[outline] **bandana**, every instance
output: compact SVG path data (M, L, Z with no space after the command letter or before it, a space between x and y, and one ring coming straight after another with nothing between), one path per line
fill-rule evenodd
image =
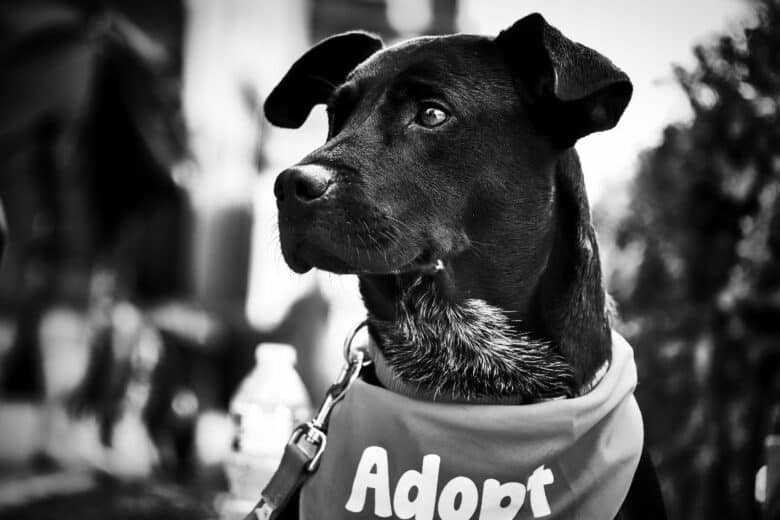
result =
M575 398L524 405L505 405L437 403L415 400L359 380L355 382L331 416L327 445L318 470L303 487L300 504L301 518L308 520L321 519L514 520L538 518L603 520L615 517L628 491L639 460L643 441L643 424L633 393L637 380L632 348L619 334L613 333L612 362L604 375L589 393Z

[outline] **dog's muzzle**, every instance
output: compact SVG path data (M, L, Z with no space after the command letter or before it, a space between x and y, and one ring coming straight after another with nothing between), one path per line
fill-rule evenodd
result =
M335 272L345 272L349 266L340 260L329 250L330 244L328 228L334 225L322 217L327 214L328 208L332 206L333 197L329 196L335 183L336 172L326 167L314 164L295 165L285 170L278 175L274 185L274 192L279 213L279 228L282 251L289 266L298 273L306 272L315 265L329 269Z

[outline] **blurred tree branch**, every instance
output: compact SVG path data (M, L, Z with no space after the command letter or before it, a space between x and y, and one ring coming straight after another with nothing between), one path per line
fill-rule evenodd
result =
M760 514L753 498L753 479L763 457L762 446L772 403L780 402L780 241L780 123L780 3L776 0L754 1L758 23L740 35L723 35L715 42L695 48L697 66L691 70L675 68L677 80L689 99L695 115L691 123L667 127L661 144L643 155L631 198L634 212L621 223L617 239L623 250L643 251L631 287L617 289L623 316L636 348L642 383L637 391L645 414L648 439L656 452L673 518L753 518Z
M138 302L181 293L187 280L182 228L186 215L186 196L170 177L171 167L188 155L187 137L180 108L181 53L185 10L180 0L9 0L0 11L0 115L0 199L4 200L10 234L9 246L0 276L0 309L19 320L16 344L3 368L7 377L0 382L13 388L15 376L27 393L36 385L35 337L38 317L53 301L82 307L90 297L90 278L97 268L118 272L120 292Z

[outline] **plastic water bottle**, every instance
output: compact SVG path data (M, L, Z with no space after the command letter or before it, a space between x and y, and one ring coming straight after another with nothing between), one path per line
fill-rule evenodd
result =
M225 465L231 495L222 505L222 518L243 517L259 499L261 492L270 479L281 460L285 446L294 428L309 419L312 412L310 400L303 383L295 368L296 352L291 345L277 343L263 343L256 348L256 366L241 384L230 405L230 414L234 427L232 451Z

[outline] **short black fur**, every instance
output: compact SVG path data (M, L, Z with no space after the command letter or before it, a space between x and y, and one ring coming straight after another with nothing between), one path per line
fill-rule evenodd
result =
M270 121L280 126L300 127L315 104L327 102L331 129L326 142L277 178L276 187L282 250L289 267L300 273L315 267L338 273L358 275L373 338L395 377L420 389L419 397L466 402L531 402L545 397L575 395L609 359L611 350L609 300L604 290L596 238L574 142L588 134L614 127L631 97L632 86L624 72L594 50L572 41L536 14L523 18L494 38L466 35L417 38L383 50L378 39L364 33L347 33L324 40L296 62L268 99L264 108ZM420 116L427 109L445 115L434 125L425 124Z

